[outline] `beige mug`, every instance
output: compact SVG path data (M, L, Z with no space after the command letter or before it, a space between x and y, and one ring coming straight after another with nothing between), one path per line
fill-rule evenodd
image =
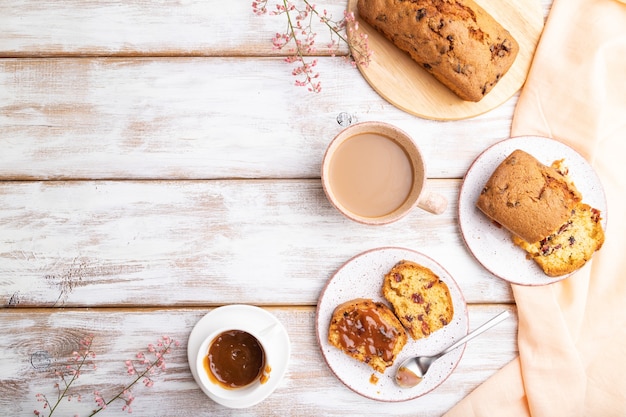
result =
M439 214L443 213L448 205L445 197L428 189L426 164L420 150L407 133L390 124L382 122L361 122L344 129L330 143L323 158L321 174L323 189L332 205L348 218L361 223L372 225L379 225L391 223L405 216L416 206L430 213Z

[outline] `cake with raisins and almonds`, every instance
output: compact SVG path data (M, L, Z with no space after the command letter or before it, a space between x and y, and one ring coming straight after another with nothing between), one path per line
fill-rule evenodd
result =
M396 358L407 342L408 338L405 330L390 308L382 302L376 302L370 299L357 298L343 303L336 307L333 313L329 327L328 342L333 346L339 349L349 356L368 365L376 371L382 373L393 364Z
M382 34L398 48L409 54L412 59L463 100L478 102L493 88L512 66L519 51L519 45L512 35L486 11L472 0L358 0L357 7L360 17Z
M382 289L383 296L392 306L396 315L411 337L416 340L427 337L451 322L454 314L454 307L448 286L433 272L429 268L407 260L401 260L384 277Z

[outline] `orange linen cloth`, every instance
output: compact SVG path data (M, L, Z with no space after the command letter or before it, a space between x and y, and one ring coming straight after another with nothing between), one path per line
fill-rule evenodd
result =
M568 279L542 287L512 286L519 317L518 341L519 357L500 370L447 413L446 417L502 416L565 417L579 416L594 417L626 416L626 4L616 0L554 0L526 82L515 111L511 135L542 135L562 141L580 152L595 168L604 186L608 205L606 238L604 246L584 268Z

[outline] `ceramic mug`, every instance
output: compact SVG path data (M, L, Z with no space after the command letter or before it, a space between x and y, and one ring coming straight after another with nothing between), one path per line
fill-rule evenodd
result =
M382 122L361 122L344 129L330 143L323 158L321 176L324 191L331 204L348 218L361 223L372 225L387 224L398 220L406 215L416 206L433 214L442 214L448 205L445 197L428 189L426 163L420 150L408 134L395 126Z
M279 326L274 324L264 329L258 330L250 326L240 326L236 328L230 327L217 329L206 337L198 349L196 368L201 385L214 396L227 400L231 400L251 395L271 378L271 373L273 357L270 348L271 337L275 330L278 330ZM244 385L229 386L214 375L210 368L209 351L213 344L217 343L220 337L231 337L230 341L237 340L232 337L233 332L249 341L253 340L257 342L262 355L262 363L257 372L250 382ZM221 377L227 375L224 367L241 365L241 360L227 364L217 364L222 370ZM232 356L239 354L235 345L233 352L225 352ZM224 349L231 349L225 345ZM243 354L249 354L249 350ZM241 368L234 371L239 372Z

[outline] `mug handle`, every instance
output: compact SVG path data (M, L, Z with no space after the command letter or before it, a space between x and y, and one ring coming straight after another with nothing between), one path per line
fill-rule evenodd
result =
M442 214L446 210L448 202L446 198L439 194L434 192L424 191L420 196L418 201L417 206L424 210L437 215Z

